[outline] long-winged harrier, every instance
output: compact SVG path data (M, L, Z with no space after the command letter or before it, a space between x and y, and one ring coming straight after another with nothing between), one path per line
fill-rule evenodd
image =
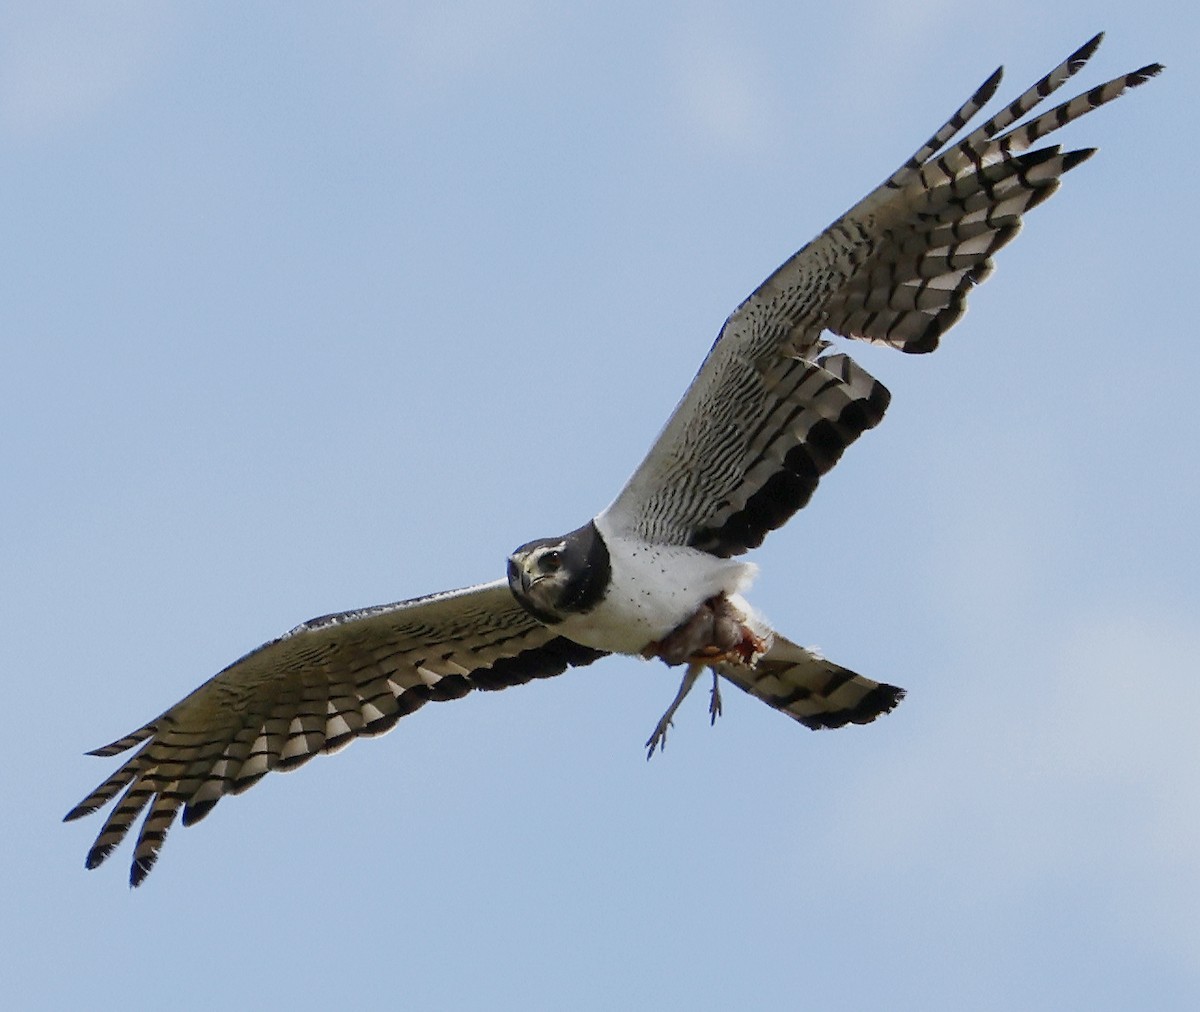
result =
M320 752L333 752L356 737L381 734L425 703L550 676L613 652L687 665L680 691L647 743L650 753L662 743L676 707L704 668L713 671L712 717L719 712L718 675L812 729L867 723L896 706L904 691L853 673L795 644L768 626L743 597L755 568L736 560L804 505L849 444L881 420L890 399L886 389L843 353L830 353L823 333L884 344L909 353L929 353L964 312L967 294L992 270L991 256L1017 234L1023 214L1057 191L1061 176L1094 152L1033 146L1039 139L1160 73L1156 63L1112 80L1025 121L1024 116L1080 69L1101 42L1098 35L979 128L958 136L998 87L998 69L898 171L774 272L734 311L652 449L611 505L570 534L528 542L509 555L507 580L311 620L244 656L138 730L91 754L108 757L140 745L136 753L65 817L76 820L121 795L86 858L89 869L101 864L148 805L134 851L130 882L137 886L152 868L168 828L181 810L185 826L202 819L225 794L243 792L269 771L293 769Z

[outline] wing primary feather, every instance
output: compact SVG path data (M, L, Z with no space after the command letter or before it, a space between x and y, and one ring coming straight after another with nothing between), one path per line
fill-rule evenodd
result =
M754 548L807 502L819 480L852 441L879 420L888 398L880 384L857 409L859 416L822 420L801 413L826 395L822 389L794 384L798 371L822 360L823 332L889 346L907 353L929 353L966 311L969 292L992 274L994 255L1017 236L1024 215L1056 192L1062 176L1092 155L1092 147L1063 152L1056 144L1029 151L1035 142L1162 72L1155 62L1086 91L1029 120L1027 116L1085 66L1103 40L1099 33L973 131L967 125L998 90L1002 71L996 70L900 169L770 275L729 317L703 365L647 456L603 515L607 529L654 543L685 544L725 557Z
M552 675L597 660L604 652L570 643L545 628L519 606L503 580L479 587L319 618L242 657L151 723L94 753L108 757L141 743L142 748L65 816L69 822L100 809L121 794L88 853L86 866L95 869L118 847L141 812L147 809L134 846L129 883L140 886L156 863L168 831L178 816L186 827L206 817L224 795L243 793L269 771L295 769L317 754L337 751L355 737L380 735L427 702L457 699L477 688L493 690Z

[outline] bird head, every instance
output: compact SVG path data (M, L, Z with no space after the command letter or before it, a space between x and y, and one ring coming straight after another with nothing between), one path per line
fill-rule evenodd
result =
M602 599L610 576L608 550L594 523L590 523L564 536L535 540L519 547L509 555L507 572L510 589L519 603L539 620L550 624L558 622L570 615L587 611Z

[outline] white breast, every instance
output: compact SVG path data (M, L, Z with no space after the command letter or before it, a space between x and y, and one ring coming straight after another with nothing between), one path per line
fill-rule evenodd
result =
M693 615L703 602L723 592L732 597L749 586L758 568L752 564L720 558L685 546L654 545L624 538L604 529L600 518L596 524L608 548L611 573L610 586L602 602L586 614L570 616L555 627L565 636L582 644L615 653L638 654L650 643L661 639Z

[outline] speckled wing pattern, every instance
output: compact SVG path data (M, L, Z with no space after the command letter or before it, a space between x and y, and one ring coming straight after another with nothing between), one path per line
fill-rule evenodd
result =
M1062 175L1091 155L1094 148L1063 152L1057 145L1029 150L1037 140L1149 79L1162 69L1157 63L1104 83L1023 123L1017 122L1079 70L1099 46L1099 34L1023 94L964 138L954 140L999 87L1002 72L998 69L906 163L873 192L782 265L729 317L705 362L648 455L605 514L612 528L651 542L689 545L725 558L753 548L808 502L820 479L859 436L880 421L890 399L886 389L844 354L828 354L822 331L887 345L909 353L930 352L965 310L968 292L991 272L993 254L1017 235L1023 214L1055 193Z
M570 666L587 665L605 654L562 638L534 619L516 603L505 580L484 585L311 620L239 659L144 727L90 754L109 757L141 745L130 758L65 817L68 821L90 814L121 795L88 854L87 867L98 867L121 841L143 810L147 810L134 850L130 884L139 885L153 865L168 830L181 811L184 826L201 820L224 795L244 792L268 772L293 770L317 754L335 752L357 737L380 735L427 702L459 698L474 689L495 690L562 673Z

